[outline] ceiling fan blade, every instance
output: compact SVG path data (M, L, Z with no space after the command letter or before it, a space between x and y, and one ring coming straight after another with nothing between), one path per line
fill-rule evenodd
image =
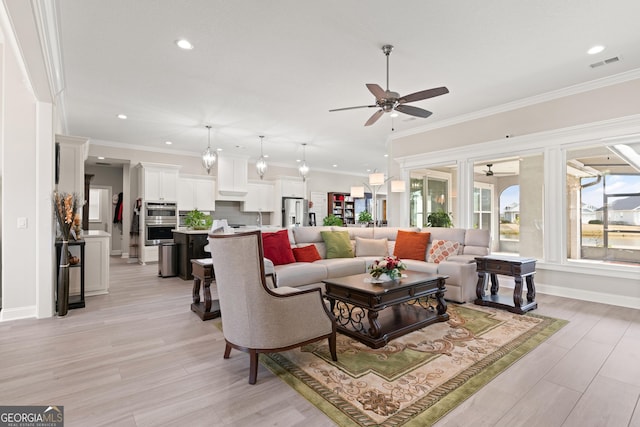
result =
M398 101L400 104L422 100L442 95L449 93L449 90L445 87L432 88L434 89L425 90L417 92L401 97Z
M329 112L341 111L348 110L356 109L365 108L377 107L377 105L366 105L362 106L348 107L343 108L333 109L329 110Z
M381 109L380 109L371 116L364 126L369 126L373 124L383 115L384 111Z
M379 85L375 84L366 84L366 86L369 90L375 97L377 99L382 99L386 98L386 91L383 90Z
M433 113L431 112L417 107L406 105L397 105L395 109L396 110L406 114L423 118L426 118L428 117Z

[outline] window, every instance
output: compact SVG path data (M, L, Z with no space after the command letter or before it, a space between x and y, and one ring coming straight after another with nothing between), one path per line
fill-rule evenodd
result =
M567 156L568 233L567 258L572 259L595 260L609 262L617 262L640 263L640 171L633 167L633 158L616 147L597 147L568 151ZM640 144L635 144L635 149L640 149Z
M101 222L101 199L102 193L100 189L89 189L89 222Z
M501 252L539 259L543 257L543 236L544 158L542 154L527 155L488 159L474 162L474 227L477 220L487 224L486 228L492 231L492 252ZM476 207L476 197L478 202Z
M474 205L473 227L479 229L486 229L491 231L492 218L493 214L493 185L489 184L476 182L474 186L473 207Z
M455 176L455 167L441 167L443 168L425 169L412 171L410 177L410 225L414 227L423 227L427 225L429 214L437 212L446 212L453 218L455 199L451 196L454 176Z

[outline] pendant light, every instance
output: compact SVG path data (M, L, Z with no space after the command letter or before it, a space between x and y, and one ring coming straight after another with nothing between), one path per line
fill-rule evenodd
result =
M303 180L303 182L305 181L310 169L306 163L306 143L302 143L303 151L303 160L301 164L298 169L301 176Z
M202 157L202 162L203 166L207 171L208 175L211 169L215 163L217 158L216 153L211 149L210 144L210 140L211 126L207 124L206 128L208 129L208 145L207 149L203 152Z
M267 170L267 165L266 160L263 154L263 140L264 136L260 135L262 136L259 136L260 140L261 155L257 162L256 163L256 170L261 180L262 180Z

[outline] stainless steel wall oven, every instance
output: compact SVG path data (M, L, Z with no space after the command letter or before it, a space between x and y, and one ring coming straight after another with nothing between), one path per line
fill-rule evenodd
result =
M173 242L173 234L172 230L177 228L177 204L174 202L146 202L144 211L145 245L150 246L168 242Z

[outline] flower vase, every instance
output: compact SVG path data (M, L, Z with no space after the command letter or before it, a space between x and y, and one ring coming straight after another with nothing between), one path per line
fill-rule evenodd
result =
M378 278L378 280L386 282L387 281L393 281L398 279L399 277L400 276L396 274L382 273Z
M58 271L57 288L57 316L66 316L68 311L69 303L69 260L68 241L63 240L61 245Z

